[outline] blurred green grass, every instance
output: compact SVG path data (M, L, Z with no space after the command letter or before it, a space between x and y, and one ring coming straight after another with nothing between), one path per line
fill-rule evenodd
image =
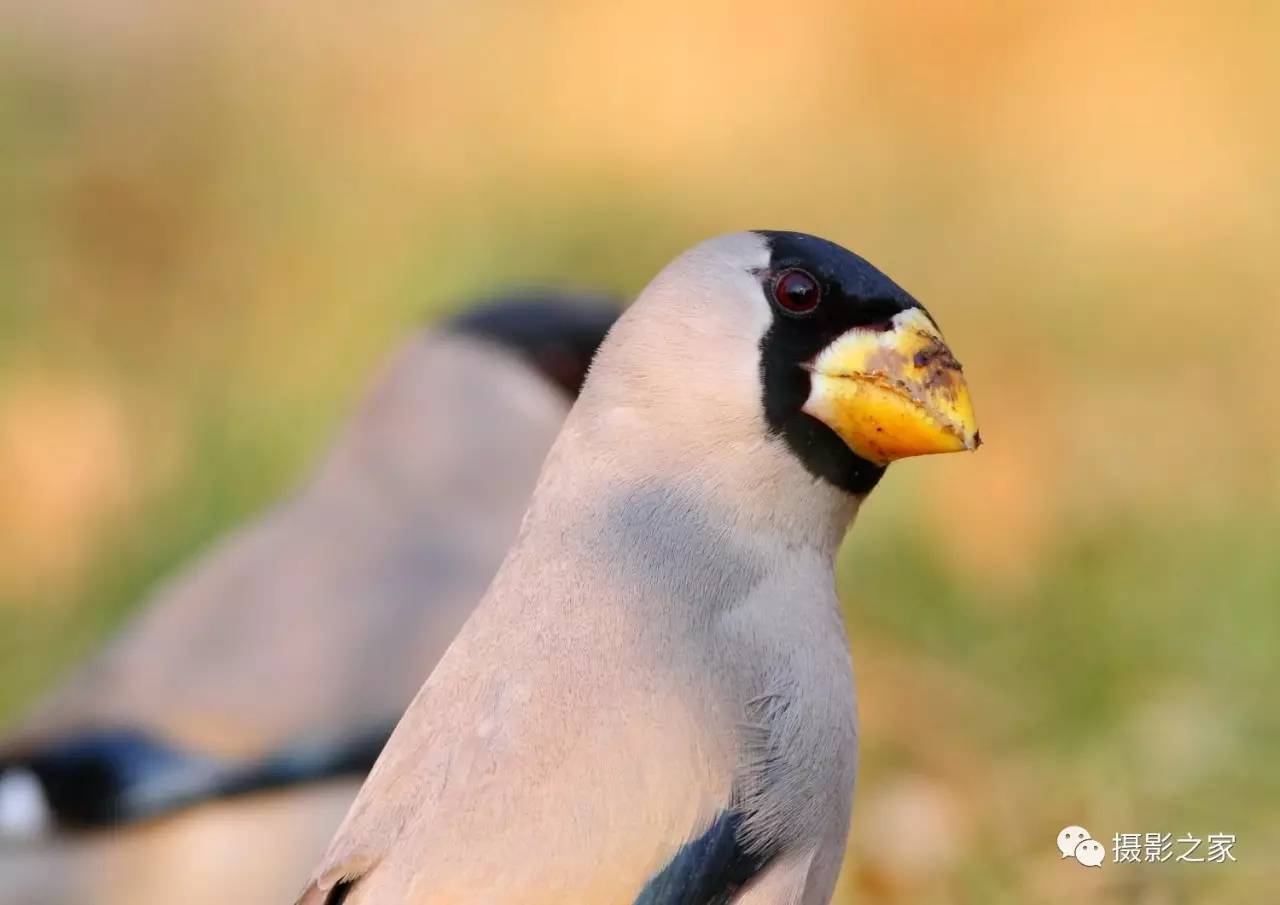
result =
M1035 901L1051 899L1018 868L1044 860L1044 842L1070 819L1114 832L1237 832L1242 862L1213 875L1184 864L1175 872L1145 865L1126 878L1137 886L1109 885L1117 901L1250 901L1275 878L1264 853L1279 841L1280 780L1273 767L1280 726L1272 695L1280 620L1280 565L1270 553L1280 522L1207 521L1174 527L1144 522L1071 538L1054 551L1037 583L993 609L988 590L957 581L930 551L895 534L857 537L846 557L845 586L856 586L850 613L856 658L860 645L909 651L912 658L945 665L945 672L904 693L894 669L878 673L879 657L859 670L863 689L921 720L935 719L947 730L919 734L894 731L900 716L888 719L889 730L876 732L875 717L864 719L864 790L903 772L933 777L958 793L957 821L976 841L940 885L919 896L921 901ZM855 869L874 876L876 854L853 847ZM876 837L876 824L863 823L863 839Z
M968 368L987 445L975 456L897 466L860 518L841 566L862 696L864 764L844 896L872 902L1263 902L1275 885L1268 854L1280 840L1280 719L1266 695L1279 679L1280 385L1268 371L1279 326L1279 67L1272 48L1276 11L1261 6L1051 9L1037 5L713 4L435 8L392 4L353 21L239 5L144 10L123 0L43 18L17 8L0 11L0 467L0 711L10 717L119 626L159 578L296 484L394 340L478 293L507 285L565 285L633 293L674 253L707 234L759 226L823 232L865 254L931 306ZM1105 832L1238 832L1240 864L1063 872L1049 841L1065 822Z

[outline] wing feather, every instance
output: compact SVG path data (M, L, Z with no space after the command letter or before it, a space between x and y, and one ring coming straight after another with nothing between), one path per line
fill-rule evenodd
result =
M742 831L743 816L740 812L726 811L719 814L705 833L683 846L663 869L648 882L635 901L635 905L727 905L747 883L765 869L769 860L767 856L753 851L744 843Z

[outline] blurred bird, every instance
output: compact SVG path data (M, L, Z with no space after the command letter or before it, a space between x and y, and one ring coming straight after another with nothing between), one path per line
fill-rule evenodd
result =
M855 254L824 240L797 233L753 231L697 245L661 272L611 330L543 470L517 540L483 600L404 715L300 901L306 905L521 903L812 905L829 901L845 846L855 772L855 705L849 653L832 574L837 547L861 503L895 458L976 448L979 440L965 382L932 317L904 290Z
M491 300L405 344L305 488L163 587L105 653L41 705L0 755L0 837L127 823L214 798L367 771L394 724L489 582L516 531L540 465L617 307L601 298L544 293Z

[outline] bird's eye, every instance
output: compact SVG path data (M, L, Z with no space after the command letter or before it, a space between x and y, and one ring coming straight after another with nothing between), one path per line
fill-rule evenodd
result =
M802 270L793 269L782 272L775 282L773 292L776 302L786 311L793 314L808 314L816 309L821 299L820 287L814 278Z

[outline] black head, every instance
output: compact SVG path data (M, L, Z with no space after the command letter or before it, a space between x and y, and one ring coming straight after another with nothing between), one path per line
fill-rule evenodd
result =
M810 473L854 494L865 494L874 489L885 468L856 455L829 426L802 411L811 389L811 375L806 365L839 337L854 328L888 329L891 318L906 309L922 307L903 289L861 257L832 242L804 233L758 230L770 249L769 268L759 274L761 285L773 313L773 321L761 343L761 365L766 419L771 430L782 436Z
M451 320L448 325L453 331L490 340L514 352L571 395L577 396L596 350L620 312L616 300L597 295L573 294L548 290L511 294L482 301Z

